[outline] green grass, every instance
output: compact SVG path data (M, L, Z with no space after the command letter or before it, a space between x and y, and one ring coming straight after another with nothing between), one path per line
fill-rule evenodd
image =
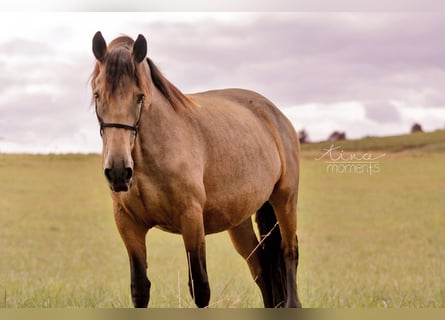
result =
M326 174L323 163L305 163L312 167L302 175L307 187L302 188L299 229L302 240L302 265L300 278L303 282L302 295L306 297L306 305L316 307L326 306L335 307L445 307L445 291L443 286L445 278L445 237L442 230L445 220L443 213L443 192L445 184L438 174L445 159L445 155L430 155L420 158L388 158L381 162L382 172L374 176L361 176L350 174Z
M326 163L314 160L331 144L302 145L303 154L298 228L300 241L299 293L304 307L338 308L361 307L445 307L445 217L443 213L445 182L445 136L443 131L396 137L366 139L339 143L348 154L387 153L380 161L381 172L373 175L348 173L338 174L326 171ZM0 155L0 307L132 307L129 289L129 269L126 252L113 221L109 192L101 172L100 155L39 156L23 155ZM150 307L193 307L187 286L186 259L181 237L154 230L147 235L149 274L152 283ZM208 268L212 292L211 307L262 307L261 298L244 262L235 252L226 233L207 237Z

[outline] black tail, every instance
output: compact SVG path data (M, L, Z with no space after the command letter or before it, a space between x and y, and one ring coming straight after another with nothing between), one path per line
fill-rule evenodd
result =
M283 254L281 247L281 235L274 210L270 203L266 202L256 213L256 220L261 238L262 243L261 250L262 265L263 271L263 276L266 282L270 285L271 295L269 301L264 302L266 307L284 307L286 299L286 283L285 264Z

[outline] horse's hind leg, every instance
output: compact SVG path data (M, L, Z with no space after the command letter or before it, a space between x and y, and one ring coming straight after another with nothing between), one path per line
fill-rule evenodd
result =
M297 226L296 209L298 192L290 192L288 188L281 188L277 186L272 195L270 201L274 209L279 224L282 241L282 249L285 263L286 273L286 290L287 294L286 307L302 307L297 293L297 288L296 275L299 255L298 250L298 242L296 230Z
M264 304L265 307L274 307L271 294L270 282L266 280L262 266L261 257L261 248L257 245L259 244L256 236L254 232L251 219L249 218L240 225L227 231L228 232L233 244L238 253L245 259L248 264L251 274L261 291Z

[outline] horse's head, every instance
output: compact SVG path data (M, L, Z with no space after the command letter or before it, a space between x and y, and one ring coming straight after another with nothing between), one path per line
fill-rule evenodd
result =
M148 79L149 70L145 59L147 51L147 43L145 38L140 34L135 42L128 37L120 37L111 42L108 47L101 33L97 32L93 39L93 53L97 60L91 83L103 144L103 161L104 173L112 190L117 192L128 191L132 183L134 166L132 155L144 104L148 102L150 90Z

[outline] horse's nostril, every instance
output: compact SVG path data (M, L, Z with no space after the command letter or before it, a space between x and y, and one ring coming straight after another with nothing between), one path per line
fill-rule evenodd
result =
M111 169L107 168L103 170L105 171L104 172L105 176L110 183L112 180L111 173Z
M126 184L130 182L133 176L133 169L130 167L123 167L119 169L113 168L108 168L104 169L104 174L106 178L109 183L114 185L119 184Z
M133 172L132 168L126 168L126 180L128 181L132 178L133 174Z

